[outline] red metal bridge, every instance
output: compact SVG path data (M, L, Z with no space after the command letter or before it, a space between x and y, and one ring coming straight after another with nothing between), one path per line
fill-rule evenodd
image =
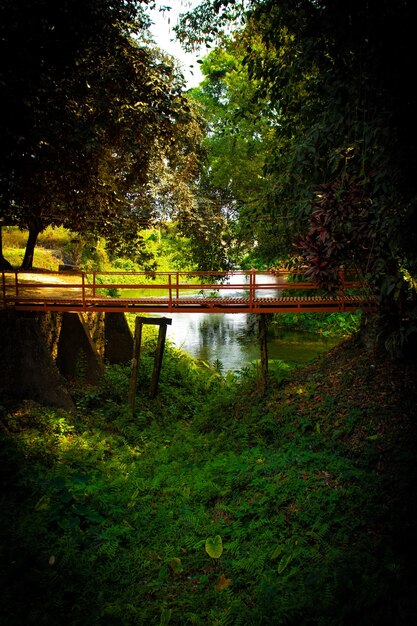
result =
M375 308L376 300L365 283L342 275L338 292L330 296L320 290L316 284L304 279L302 272L283 270L265 272L240 270L228 272L84 272L80 271L62 272L2 272L1 279L0 308L24 311L168 313L251 313L350 312L360 309Z

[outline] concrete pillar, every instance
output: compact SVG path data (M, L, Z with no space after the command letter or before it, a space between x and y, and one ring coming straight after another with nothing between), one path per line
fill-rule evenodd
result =
M29 399L42 404L65 409L70 411L75 410L75 406L66 387L65 381L59 372L54 362L35 315L13 311L1 311L0 316L0 396L3 401Z
M113 313L105 312L104 327L105 342L104 355L105 361L111 364L126 364L131 361L133 348L133 338L124 313Z
M83 377L89 383L96 384L99 380L103 372L104 367L88 328L88 326L81 313L64 313L63 315L56 360L57 365L61 374L67 378Z

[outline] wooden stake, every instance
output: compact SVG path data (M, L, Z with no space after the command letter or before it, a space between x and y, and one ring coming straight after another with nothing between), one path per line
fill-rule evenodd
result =
M150 398L154 398L157 390L160 374L162 364L162 360L164 351L167 328L167 323L160 325L159 329L157 346L155 356L154 365L151 382L150 389Z
M260 348L261 366L262 380L263 390L265 390L268 374L268 363L267 340L267 328L266 317L262 313L259 317L259 334Z
M140 357L141 339L142 333L142 321L140 317L136 317L135 321L135 325L133 349L131 373L130 381L128 398L128 402L130 407L131 413L134 414L135 408L136 397L137 387L137 379L138 369Z
M150 388L150 397L154 398L157 390L161 368L167 330L167 325L171 325L173 319L165 318L147 318L138 316L135 320L135 327L131 373L128 398L128 402L130 407L131 413L134 415L137 389L137 380L140 357L142 330L143 324L159 325L159 330L158 339Z

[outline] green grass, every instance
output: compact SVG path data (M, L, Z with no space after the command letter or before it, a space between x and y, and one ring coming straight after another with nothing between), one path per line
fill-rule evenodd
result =
M61 249L68 245L74 235L69 231L63 227L48 227L38 235L38 246L48 249ZM3 245L7 248L16 248L23 249L25 248L28 235L28 232L15 227L3 227Z
M141 232L143 240L139 249L131 248L131 258L114 258L108 253L104 239L84 239L79 235L68 230L63 227L48 227L38 237L34 260L34 266L38 269L57 270L62 252L74 264L87 271L109 271L136 272L144 270L144 264L159 272L178 271L190 271L194 269L194 265L191 259L189 241L178 233L174 224L161 229L148 229ZM28 233L15 227L3 227L3 252L6 259L16 268L20 267L24 254Z
M58 271L59 265L62 261L53 254L50 250L40 248L36 248L34 255L34 259L33 266L38 269L54 271ZM25 250L22 248L10 248L5 250L5 256L14 268L20 268L24 255Z
M410 489L415 482L415 452L408 419L415 404L415 392L407 387L410 377L371 364L358 347L341 348L308 369L278 376L264 397L252 370L240 377L223 377L170 347L166 351L159 392L154 402L147 397L156 337L151 332L146 339L147 351L141 363L140 389L135 416L131 416L126 405L129 371L121 366L108 368L100 386L72 389L79 410L75 416L29 404L2 410L0 467L2 471L0 584L3 592L2 609L4 626L31 625L151 624L258 625L408 625L415 609L412 572L407 554L412 550L414 507ZM215 559L206 548L221 541L223 552ZM405 387L396 393L392 399L393 385Z

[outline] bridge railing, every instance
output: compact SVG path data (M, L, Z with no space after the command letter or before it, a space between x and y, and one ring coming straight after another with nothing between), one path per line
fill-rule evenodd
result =
M228 297L231 293L240 292L240 297L245 297L249 299L249 304L253 304L257 298L276 296L284 290L289 295L302 292L319 294L323 292L317 284L303 279L304 273L300 271L283 270L272 272L261 272L254 270L237 270L224 272L146 272L133 274L128 272L94 272L86 274L85 292L93 298L104 296L115 296L114 292L118 290L118 298L167 297L170 303L189 297L202 298ZM364 283L354 280L347 280L343 275L338 293L341 300L345 298L348 290L364 289ZM293 280L299 278L294 282L288 282L289 277ZM264 277L273 278L274 283ZM228 278L233 278L233 282L227 282Z
M205 272L201 271L185 272L127 272L123 271L103 272L91 271L41 272L2 272L2 292L3 308L19 301L34 301L47 303L51 298L81 302L85 310L87 302L104 299L108 301L124 299L132 300L165 298L170 306L185 298L226 298L231 295L248 299L250 308L254 306L257 299L277 296L285 291L286 295L305 293L307 295L323 293L316 284L304 279L303 271L278 270L261 272L254 270L236 270L232 271ZM348 280L342 274L338 296L342 305L349 290L364 291L367 287L363 282L353 279Z

